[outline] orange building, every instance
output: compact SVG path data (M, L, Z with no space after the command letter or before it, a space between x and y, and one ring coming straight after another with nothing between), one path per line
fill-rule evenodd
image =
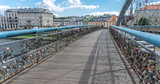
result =
M107 16L109 17L103 16L99 16L101 17L95 17L88 22L88 25L97 25L99 26L108 27L109 29L110 25L116 25L117 17L118 16Z

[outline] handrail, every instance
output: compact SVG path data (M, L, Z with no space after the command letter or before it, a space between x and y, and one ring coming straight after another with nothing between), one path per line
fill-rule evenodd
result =
M140 39L145 41L156 46L160 48L160 35L150 34L152 33L143 32L131 29L117 26L111 26L111 28L114 28L122 31L132 35L138 38L140 38Z
M140 27L160 27L160 25L146 25L142 26L127 26L130 27L137 27L135 28Z
M81 27L90 27L95 25L79 25L77 26L68 26L60 27L48 28L34 29L18 30L12 31L6 31L0 32L0 39L7 38L11 37L24 35L33 34L40 33L48 31L52 31L56 30L67 29Z

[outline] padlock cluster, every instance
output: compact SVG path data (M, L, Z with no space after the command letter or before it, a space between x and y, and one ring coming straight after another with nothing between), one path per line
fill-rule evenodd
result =
M140 79L140 83L147 84L154 84L158 83L159 84L160 82L160 76L158 70L156 66L157 64L157 60L153 53L143 49L143 48L132 40L124 36L125 35L121 33L116 30L115 30L111 28L110 31L113 38L123 54L127 59L133 69L139 78Z
M50 38L46 37L47 34L44 35L46 36L42 36L31 39L27 39L19 41L14 42L0 46L0 57L1 55L0 62L0 81L1 83L15 75L35 65L43 60L45 60L45 58L51 56L56 53L63 49L63 48L67 46L71 43L84 35L99 29L100 28L96 28L92 27L92 28L87 27L89 28L76 29L64 31L59 31L59 32L48 35L49 37Z

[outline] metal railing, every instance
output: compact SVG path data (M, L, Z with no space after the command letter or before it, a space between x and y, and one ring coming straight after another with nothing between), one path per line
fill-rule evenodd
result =
M160 76L160 65L159 60L160 56L155 52L146 46L146 44L150 44L154 45L158 47L160 47L160 36L158 35L151 34L146 32L137 31L132 29L126 28L115 26L111 26L110 28L110 32L117 45L118 45L123 54L127 59L131 66L134 70L140 79L140 83L146 83L159 84ZM137 38L138 38L138 40L134 39ZM143 41L144 42L139 42L139 41ZM143 44L141 43L146 42Z
M33 65L37 64L38 62L51 55L54 54L62 49L77 39L84 35L99 29L101 28L97 26L71 26L69 27L52 28L42 29L34 29L28 30L10 31L6 32L8 33L0 32L0 35L4 35L0 37L1 38L8 38L12 39L11 37L19 36L33 33L32 32L34 32L35 35L36 33L36 37L28 38L14 41L0 44L0 82L3 82L8 79L22 71L28 68ZM51 32L47 34L41 34L46 32Z

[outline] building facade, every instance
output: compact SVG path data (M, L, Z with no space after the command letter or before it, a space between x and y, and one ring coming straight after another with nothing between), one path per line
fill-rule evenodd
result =
M77 18L73 17L75 18L65 19L64 22L64 26L70 26L79 25L83 25L83 18L79 18L75 17Z
M9 9L4 12L4 16L0 16L0 18L1 24L0 22L1 27L5 30L15 30L19 29L18 16L17 11L19 10L15 9L11 9L13 10Z
M24 29L32 29L34 27L40 27L38 28L44 27L42 28L47 27L52 27L53 21L53 15L48 9L38 8L26 8L24 9L19 9L18 14L19 26Z
M134 25L138 25L138 21L141 20L139 19L143 17L149 19L149 25L160 25L160 5L151 5L147 6L144 6L135 11L134 18Z
M59 19L54 19L53 22L53 27L58 27L63 26L63 20Z
M106 16L108 17L102 16L98 16L100 17L95 17L88 22L88 25L96 25L105 27L109 28L111 24L112 25L115 25L117 20L117 16Z
M12 30L27 29L32 29L34 27L40 27L38 28L44 27L42 28L48 27L52 27L53 21L53 15L48 9L38 8L20 8L18 9L8 9L4 12L4 16L0 16L0 24L3 29L4 27L4 30Z

